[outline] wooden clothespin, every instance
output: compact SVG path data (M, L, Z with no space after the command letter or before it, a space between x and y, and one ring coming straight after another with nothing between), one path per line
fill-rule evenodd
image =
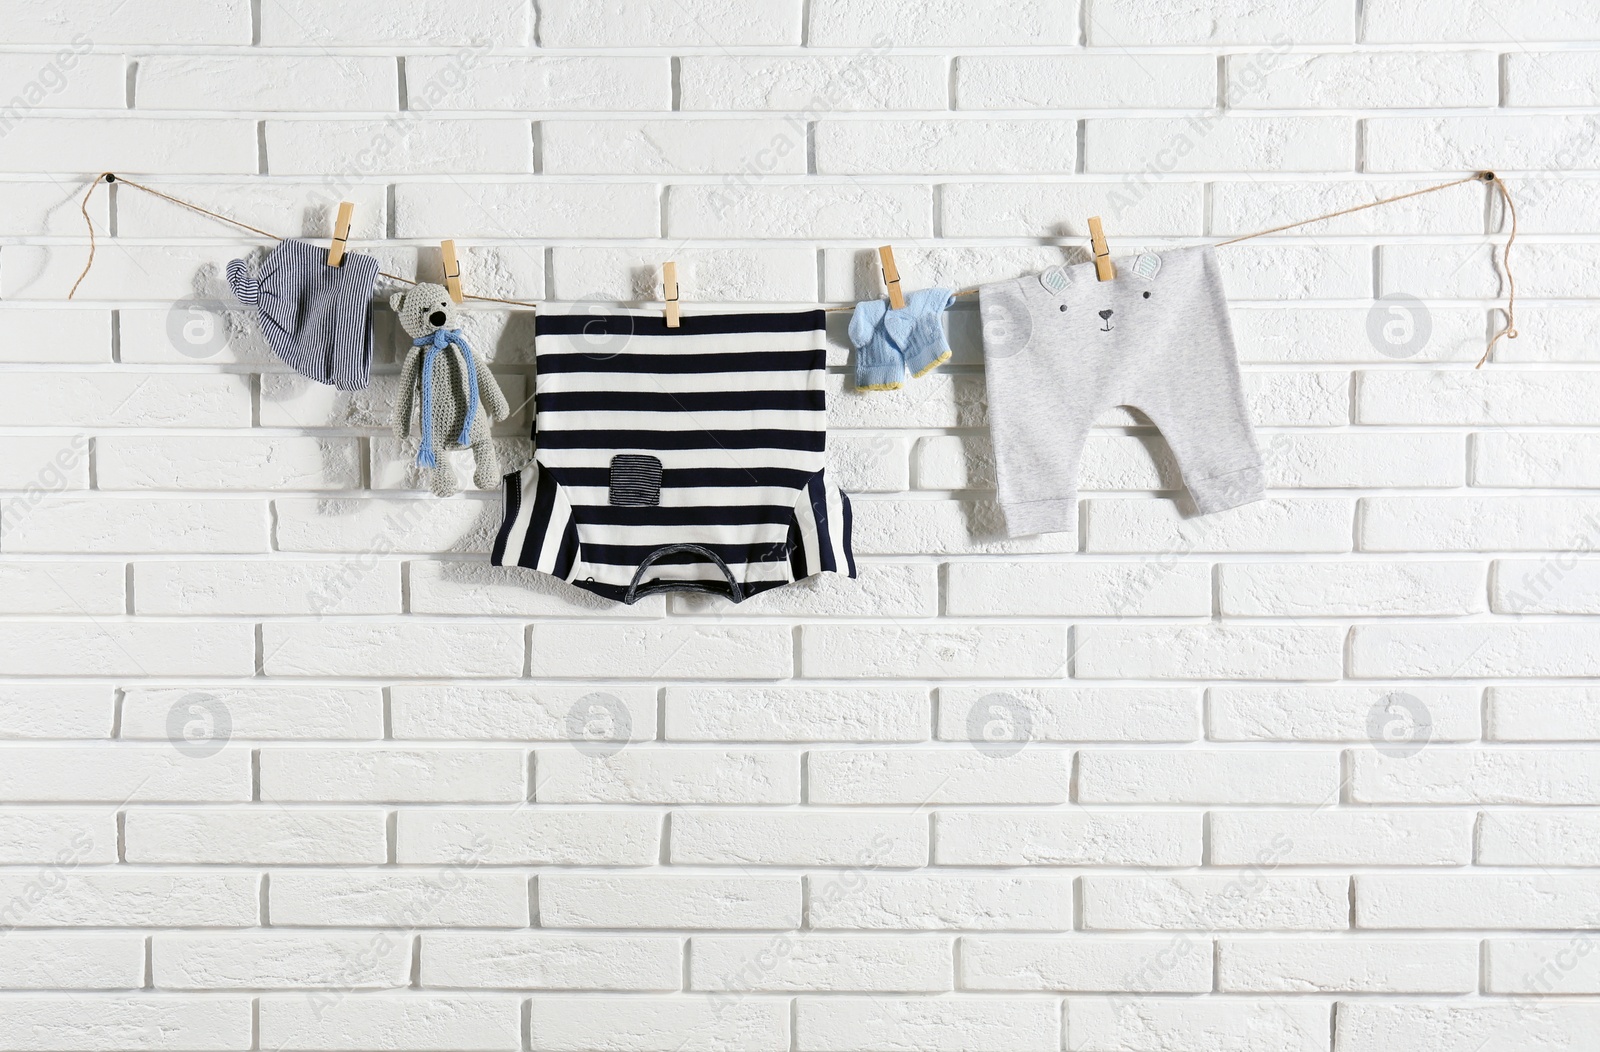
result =
M441 244L442 267L447 290L453 302L460 304L463 300L463 293L461 280L460 267L453 240L443 240Z
M878 248L884 281L887 289L890 306L894 309L902 309L906 306L901 287L900 276L895 263L892 247L885 245Z
M663 278L666 327L671 328L680 328L679 299L679 292L676 265L672 260L663 264Z
M337 213L334 233L327 259L327 265L336 268L341 266L345 255L353 216L354 203L346 201L340 203Z
M1088 219L1090 233L1092 253L1098 281L1106 281L1114 279L1116 275L1115 267L1111 260L1100 217L1095 216Z

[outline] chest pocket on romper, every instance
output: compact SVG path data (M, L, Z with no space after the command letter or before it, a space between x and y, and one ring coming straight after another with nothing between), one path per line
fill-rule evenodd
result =
M635 507L659 506L663 471L661 461L655 456L635 454L617 454L611 460L609 479L609 502L612 506Z

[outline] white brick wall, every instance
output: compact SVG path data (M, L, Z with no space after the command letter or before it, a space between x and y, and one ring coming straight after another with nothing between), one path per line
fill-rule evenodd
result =
M684 1050L1039 1052L1508 1052L1600 1049L1600 351L1600 7L1591 0L672 0L348 0L0 0L0 423L0 1052L552 1052ZM122 186L88 203L102 238L79 299L64 298L88 251L77 204L88 175L109 168L282 233L325 238L336 201L356 201L355 243L393 271L438 277L437 240L459 238L469 287L489 295L564 301L650 301L671 257L691 309L843 303L882 292L871 248L892 241L908 287L970 284L1081 257L1087 216L1100 214L1118 252L1224 238L1456 178L1475 167L1500 171L1518 198L1519 338L1472 371L1501 301L1499 202L1478 183L1221 250L1270 499L1207 519L1185 517L1178 467L1149 421L1119 409L1100 421L1085 450L1080 538L1000 535L976 311L966 302L948 315L955 360L896 394L856 394L841 314L830 319L831 460L855 502L861 581L824 580L734 606L685 595L616 608L530 574L487 568L495 495L426 498L386 430L399 346L382 307L374 387L349 396L302 381L271 355L219 281L224 263L259 242ZM499 433L511 467L528 456L532 315L475 302L470 323L518 411Z

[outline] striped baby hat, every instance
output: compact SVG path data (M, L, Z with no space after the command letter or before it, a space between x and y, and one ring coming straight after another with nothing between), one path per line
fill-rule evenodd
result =
M231 260L226 269L228 283L241 303L256 306L261 333L278 357L306 377L342 390L361 390L369 383L373 346L371 301L379 265L374 257L347 252L340 267L327 266L327 249L302 240L286 239L263 260L257 277L251 278L245 259Z

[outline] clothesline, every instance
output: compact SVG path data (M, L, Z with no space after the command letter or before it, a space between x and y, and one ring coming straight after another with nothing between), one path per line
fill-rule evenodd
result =
M1490 183L1498 192L1510 217L1510 230L1501 251L1501 265L1507 284L1507 323L1492 336L1475 368L1481 368L1500 338L1517 339L1514 314L1516 289L1509 259L1510 250L1517 236L1517 219L1514 203L1506 185L1493 171L1482 170L1465 177L1302 220L1279 225L1217 242L1216 247L1227 246L1255 238L1300 227L1476 181ZM85 192L80 207L89 235L89 257L68 295L71 300L93 264L96 250L96 232L87 208L91 196L101 183L120 183L280 243L286 238L107 171L96 176ZM537 309L538 303L465 293L463 298ZM416 285L418 280L380 271L380 276L406 284ZM975 286L956 291L955 296L970 296L980 291ZM828 308L829 312L853 310L849 307Z
M68 295L68 299L72 298L93 265L96 248L95 228L86 208L93 193L101 183L121 183L183 207L278 242L283 242L286 238L217 212L106 171L96 176L85 193L80 206L89 234L90 250L88 260ZM469 294L464 294L464 298L532 308L537 308L537 303ZM379 276L413 286L419 282L415 280L379 270Z

